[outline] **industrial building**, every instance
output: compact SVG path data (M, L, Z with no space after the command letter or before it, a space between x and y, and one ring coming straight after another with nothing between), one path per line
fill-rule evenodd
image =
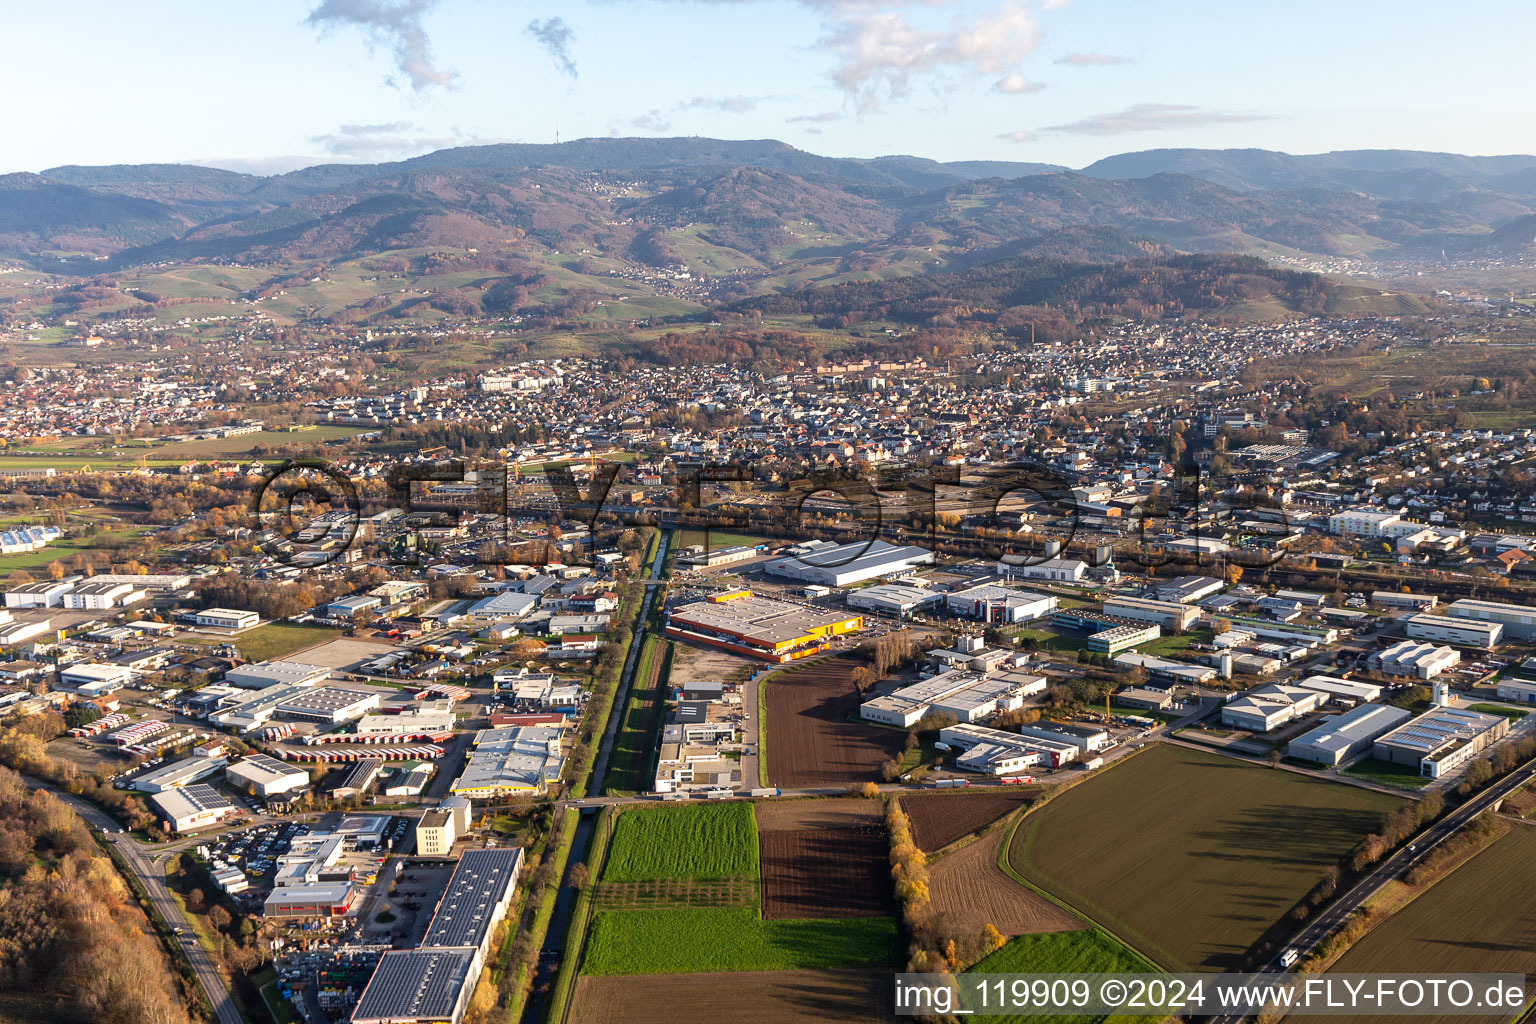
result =
M1217 674L1217 670L1210 666L1189 664L1131 651L1114 656L1115 665L1127 669L1139 669L1144 672L1147 678L1154 678L1170 682L1195 685L1211 681Z
M482 959L487 955L496 928L504 920L525 854L520 846L467 850L460 859L422 941L422 947L474 948Z
M255 611L238 610L219 608L209 608L193 614L193 623L199 626L232 629L244 629L257 625L261 619Z
M1438 598L1433 595L1420 594L1395 591L1377 590L1372 592L1370 599L1372 604L1383 607L1402 608L1424 611L1438 604Z
M465 613L471 620L478 622L515 622L527 616L539 603L540 599L538 595L507 591L503 591L478 600L470 606Z
M1194 575L1189 575L1158 583L1154 586L1157 601L1185 604L1191 604L1218 593L1227 585L1224 581L1216 578Z
M314 687L300 690L273 706L273 713L283 718L317 722L332 725L356 719L380 707L381 701L379 693L333 687Z
M5 592L5 608L12 609L62 607L64 595L71 590L79 578L28 582L12 587Z
M1099 652L1114 656L1137 646L1159 639L1161 635L1161 627L1155 624L1147 625L1118 625L1096 632L1089 637L1086 645L1088 650Z
M847 599L848 607L898 618L905 618L944 605L946 595L940 592L919 587L897 584L882 584L850 592Z
M1114 700L1121 705L1142 710L1165 710L1173 704L1173 696L1172 691L1139 687L1129 687L1114 694Z
M1525 640L1536 639L1536 607L1499 602L1492 602L1468 599L1453 601L1447 610L1451 616L1465 619L1499 623L1504 627L1503 632L1507 638Z
M197 784L153 793L150 798L168 831L182 833L218 824L231 815L238 813L238 809L226 798L207 784Z
M1221 710L1221 722L1225 726L1256 732L1267 732L1315 710L1325 701L1325 695L1320 691L1287 684L1267 684L1231 697Z
M1521 704L1536 704L1536 681L1531 681L1509 678L1504 678L1497 683L1497 695L1499 699Z
M505 918L523 860L521 848L468 850L458 863L418 950L385 951L351 1015L352 1024L460 1024L481 972L497 927Z
M308 771L264 754L254 753L226 767L225 774L226 780L237 789L267 799L301 790L309 785L310 779Z
M1082 579L1089 567L1087 562L1077 559L1051 558L1039 562L1016 564L1005 561L998 562L996 567L998 572L1006 576L1057 582L1076 582Z
M1324 675L1312 675L1296 681L1293 685L1317 691L1324 694L1324 703L1333 700L1361 703L1371 702L1380 698L1384 688L1380 685Z
M1157 624L1170 632L1179 632L1189 629L1200 619L1201 612L1200 608L1175 602L1152 600L1130 597L1115 597L1105 601L1103 605L1104 613L1124 619Z
M124 687L133 680L133 671L125 666L94 663L78 663L60 670L59 680L62 687L72 690L81 696L94 697Z
M157 793L188 785L215 774L227 766L227 760L219 757L192 756L154 769L131 780L128 788L147 793Z
M348 912L355 894L355 887L348 880L279 886L274 888L263 904L263 915L274 920L311 919L343 916Z
M1482 649L1491 649L1501 642L1504 629L1503 623L1496 621L1481 621L1460 617L1419 613L1408 616L1404 621L1405 635L1412 639Z
M1290 756L1330 766L1336 766L1371 749L1374 741L1412 716L1408 711L1387 705L1363 703L1290 741L1287 751Z
M879 540L838 544L822 541L813 541L793 549L789 556L767 562L764 569L770 574L831 587L841 587L866 580L909 571L919 565L932 565L934 560L933 552L914 546L897 546Z
M1018 590L994 584L982 584L948 594L945 601L948 611L952 614L975 619L995 625L1012 624L1031 621L1041 618L1054 612L1058 602L1056 597Z
M1160 638L1162 634L1161 626L1088 610L1076 609L1056 612L1051 619L1055 627L1089 630L1088 648L1114 655L1138 645Z
M1022 772L1048 761L1048 754L1045 748L1055 745L1050 741L1036 742L1016 734L970 724L960 724L941 729L939 741L964 751L954 764L961 769L994 776L1003 776ZM1076 747L1062 742L1059 747L1070 750L1075 754Z
M1477 754L1509 733L1509 719L1441 705L1375 739L1372 749L1373 757L1391 763L1416 767L1422 777L1436 778L1449 775Z
M1387 675L1424 679L1431 679L1459 664L1461 657L1459 652L1448 646L1436 646L1409 640L1395 644L1373 655L1371 660L1378 670Z
M669 636L772 662L783 663L824 651L831 637L861 629L864 622L860 616L758 597L747 590L712 595L705 600L679 606L669 612L664 632Z
M1111 738L1108 731L1099 727L1070 723L1042 721L1020 726L1018 732L1024 737L1070 743L1076 745L1084 755L1108 747Z
M326 667L295 662L271 661L250 664L230 669L224 674L223 683L245 689L259 690L278 685L312 685L329 677L332 671Z
M1001 711L1018 709L1026 696L1044 692L1047 684L1045 678L1014 671L982 674L965 670L952 670L865 701L860 708L861 716L868 720L903 727L911 727L931 712L948 713L961 722L974 722Z
M712 568L751 559L759 554L760 548L754 545L738 545L704 551L703 546L694 546L676 559L679 563L697 568Z
M472 976L471 967L476 957L471 949L425 948L413 950L389 950L382 955L350 1018L352 1024L457 1024L461 1022L478 976Z
M340 800L365 794L378 779L384 764L382 758L364 758L350 764L344 771L341 781L332 788L332 795Z
M73 610L105 611L117 607L125 607L145 598L145 592L129 582L107 582L97 578L77 585L62 596L63 607Z
M547 783L558 778L562 762L562 728L555 726L516 726L481 730L476 734L468 760L461 774L450 786L450 793L478 799L486 799L513 794L543 793Z

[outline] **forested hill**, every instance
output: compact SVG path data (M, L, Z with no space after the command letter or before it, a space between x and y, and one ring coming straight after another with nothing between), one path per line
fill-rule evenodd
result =
M960 271L836 285L787 294L757 297L737 303L735 309L780 315L809 314L838 327L877 320L916 326L951 326L989 323L1008 329L1033 324L1046 331L1102 316L1159 318L1194 313L1228 313L1237 317L1288 311L1305 314L1339 311L1398 313L1423 311L1404 308L1402 296L1335 282L1315 274L1277 269L1254 257L1218 254L1150 257L1113 264L1022 257L1003 260Z

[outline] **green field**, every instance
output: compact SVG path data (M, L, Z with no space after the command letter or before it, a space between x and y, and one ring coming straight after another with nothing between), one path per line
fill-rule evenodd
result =
M638 974L827 968L893 963L900 941L895 920L888 917L764 921L755 909L688 909L598 911L594 918L583 965L583 973L629 975Z
M267 622L229 640L247 661L262 661L283 657L293 652L340 637L342 630L327 627ZM224 641L206 637L184 637L186 642L215 645Z
M1362 837L1376 830L1398 801L1391 796L1169 744L1156 744L1052 799L1022 819L1006 854L1014 872L1079 911L1167 969L1236 970L1249 949L1299 901Z
M751 804L743 801L709 805L628 809L619 816L602 878L603 882L633 882L672 878L717 879L758 876L759 868L757 830Z
M1536 918L1536 889L1525 883L1536 857L1536 827L1516 826L1370 931L1329 968L1330 972L1377 973L1502 972L1536 974L1536 941L1532 941ZM1415 1016L1415 1022L1469 1023L1507 1019L1494 1016ZM1379 1017L1332 1016L1315 1019L1342 1024L1383 1019ZM1288 1023L1314 1019L1291 1016Z
M1467 710L1506 717L1512 721L1516 721L1527 716L1530 711L1502 704L1496 704L1480 703L1467 706Z
M1153 966L1099 928L1018 936L968 969L967 973L1140 973L1155 971ZM1111 1022L1148 1021L1153 1019L1098 1015L1049 1015L1043 1014L989 1015L977 1018L1004 1024L1107 1024Z
M1371 757L1365 757L1339 773L1363 781L1411 789L1421 788L1434 780L1421 776L1415 767L1387 762Z

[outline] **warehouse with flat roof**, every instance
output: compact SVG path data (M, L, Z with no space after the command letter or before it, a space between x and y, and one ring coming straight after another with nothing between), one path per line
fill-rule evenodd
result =
M862 628L862 616L759 597L745 590L713 595L707 599L679 606L669 612L664 632L669 636L723 649L759 659L782 663L826 650L830 638Z
M460 1024L477 978L470 970L476 959L474 949L452 948L423 948L414 950L391 950L384 953L360 997L350 1019L356 1024Z
M1438 778L1451 774L1478 753L1508 734L1510 720L1500 715L1489 715L1463 709L1439 706L1381 736L1373 742L1373 757L1391 763L1416 767L1422 777Z
M325 686L303 689L275 705L273 712L281 717L330 724L336 724L358 718L370 711L376 710L382 705L379 693Z
M1498 623L1502 625L1504 634L1507 638L1526 640L1536 639L1536 607L1500 602L1493 602L1468 599L1461 599L1451 603L1448 609L1449 615L1464 619Z
M1417 613L1404 618L1405 635L1412 639L1490 650L1502 641L1504 625L1497 621L1482 621L1452 615L1444 616L1425 613Z
M920 587L898 584L882 584L849 592L847 599L848 607L899 618L905 618L944 604L946 595L941 592Z
M136 777L129 782L129 788L146 793L157 793L187 785L217 773L226 766L228 760L218 757L191 756L159 767Z
M997 712L1021 708L1025 697L1043 692L1046 688L1046 679L1011 670L985 674L964 670L952 670L900 688L889 694L872 698L861 704L860 713L867 720L903 727L910 727L929 714L935 712L951 714L960 722L974 722Z
M330 676L331 670L327 667L296 662L270 661L249 664L230 669L224 675L223 682L240 688L257 690L278 685L312 685Z
M474 947L482 958L488 954L494 931L505 917L523 861L523 851L519 846L467 850L458 862L422 941L422 946Z
M1408 711L1387 705L1361 704L1290 741L1287 752L1290 756L1335 767L1357 755L1370 750L1374 741L1412 716Z
M1171 632L1179 632L1189 629L1200 619L1201 610L1197 607L1176 602L1129 597L1114 597L1105 601L1102 607L1105 614L1140 622L1154 623Z
M1323 693L1325 702L1338 699L1362 703L1374 701L1380 698L1384 688L1380 685L1324 675L1311 675L1297 681L1294 685Z
M218 824L228 817L238 813L238 809L226 798L206 783L154 792L149 799L158 812L161 820L170 831L181 833Z
M226 767L225 772L226 780L238 789L266 799L304 789L310 783L310 776L306 770L261 753L253 753Z
M797 548L794 554L765 563L765 571L770 574L826 586L845 586L866 580L908 571L919 565L933 565L935 555L929 550L913 546L898 546L879 540L838 544L816 540Z
M945 600L950 613L994 624L1013 624L1043 618L1056 610L1057 598L993 584L982 584L950 593Z
M1222 706L1220 718L1223 725L1255 732L1267 732L1314 710L1324 702L1326 695L1316 690L1285 684L1267 684L1233 696Z
M541 793L550 781L558 778L562 761L562 729L557 726L514 726L481 730L476 733L468 760L461 774L450 784L449 793L475 798L490 798L518 793Z

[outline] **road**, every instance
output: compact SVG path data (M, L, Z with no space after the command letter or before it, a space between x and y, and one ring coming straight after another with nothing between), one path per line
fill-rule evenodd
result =
M185 941L195 933L166 886L164 871L152 860L151 853L126 834L119 834L120 824L97 807L27 777L26 782L30 788L47 790L74 810L93 827L100 831L122 856L142 884L160 917L172 928L182 930L180 946L215 1011L219 1024L243 1024L243 1018L228 988L210 956L197 941Z
M1536 776L1535 758L1447 813L1409 843L1381 862L1297 935L1288 947L1297 950L1298 961L1306 958L1324 939L1389 882L1399 877L1468 822L1522 785ZM1210 1018L1211 1024L1237 1024L1245 1015L1227 1014ZM1278 956L1259 970L1258 974L1284 974Z
M624 717L628 696L642 645L647 633L645 625L653 606L658 588L652 584L660 582L666 555L674 537L673 531L667 530L661 534L651 568L640 613L636 621L636 626L605 728L594 762L587 789L588 793L601 793L604 785L606 772L619 726Z

